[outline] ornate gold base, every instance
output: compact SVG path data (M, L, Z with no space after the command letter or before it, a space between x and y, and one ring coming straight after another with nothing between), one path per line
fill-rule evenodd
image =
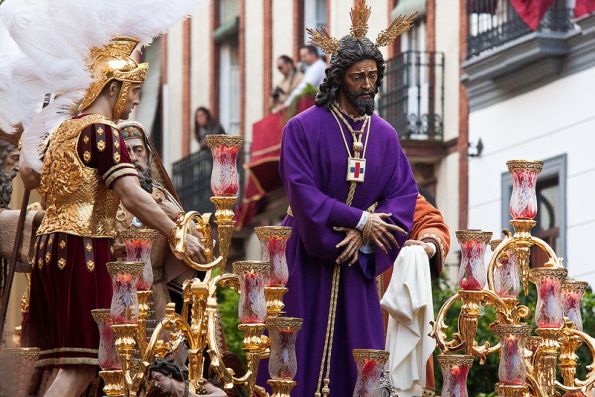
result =
M284 307L283 298L288 289L284 287L265 287L265 295L267 307L267 317L277 317L284 314Z
M134 349L135 349L136 343L135 337L137 336L138 328L138 324L116 324L111 326L114 332L116 337L116 341L115 343L119 354L131 354Z
M266 346L267 338L263 335L265 327L265 324L261 323L257 323L255 324L241 324L237 327L244 333L243 346L244 350L253 351L263 350Z
M112 371L100 371L99 375L103 380L105 384L103 390L107 397L124 397L123 375L121 370L114 370Z
M528 386L516 385L508 385L500 383L496 383L496 391L499 397L529 397L529 390Z
M271 379L266 382L271 386L272 392L271 397L290 397L291 389L296 386L296 382L292 380L282 379Z
M431 389L425 387L422 393L422 397L435 397L436 395L435 391Z
M150 300L152 295L152 291L148 290L150 291L138 291L137 293L138 299L139 315L139 319L143 320L149 317L150 305Z

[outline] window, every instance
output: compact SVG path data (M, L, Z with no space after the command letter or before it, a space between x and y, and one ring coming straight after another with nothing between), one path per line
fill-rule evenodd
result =
M317 29L321 27L327 27L327 0L304 0L304 28L309 28ZM309 35L304 30L304 43L309 43Z
M567 156L565 154L544 161L544 168L538 179L536 187L538 210L535 227L532 233L535 237L540 238L552 247L558 256L565 258L566 250L566 188ZM511 229L509 222L510 218L508 206L512 190L512 181L509 173L503 173L502 178L502 227ZM547 257L543 251L533 248L531 255L532 265L544 263Z

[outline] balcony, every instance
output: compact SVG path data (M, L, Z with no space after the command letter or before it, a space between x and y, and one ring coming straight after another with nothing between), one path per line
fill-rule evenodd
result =
M567 0L554 0L550 6L545 8L540 2L527 3L526 9L513 6L511 0L467 0L467 19L468 23L467 42L467 56L462 66L464 73L461 79L467 89L470 110L473 111L490 106L542 86L571 71L564 68L573 67L569 59L574 57L573 52L579 53L586 40L578 38L580 33L573 21L573 8L569 7Z
M396 129L402 140L420 140L441 141L443 137L444 89L444 54L436 52L407 51L390 60L386 64L386 68L379 105L379 114Z
M183 206L186 211L195 210L201 213L214 212L214 205L209 201L212 194L210 186L210 182L213 163L211 151L203 149L173 163L172 168L172 180ZM239 196L241 197L244 184L244 176L243 167L244 151L240 151L238 158L238 171L240 174L240 189Z
M533 31L519 15L509 0L468 0L467 9L468 24L467 43L467 58L477 56L485 52L502 46L514 40L532 33ZM549 8L539 23L535 31L545 33L564 33L570 31L573 27L571 19L573 15L573 9L568 7L566 0L556 0L553 5Z

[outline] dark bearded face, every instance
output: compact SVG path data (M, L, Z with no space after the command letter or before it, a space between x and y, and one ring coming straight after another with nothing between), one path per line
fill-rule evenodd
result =
M375 99L375 92L361 91L363 90L352 91L348 89L343 89L344 94L348 100L354 107L358 115L370 115L374 112L375 106L374 97Z
M144 168L138 160L133 160L133 164L137 170L139 174L140 185L143 189L149 193L153 193L153 184L152 171L150 167Z
M376 61L372 59L367 59L355 63L348 68L344 77L342 91L346 98L355 109L358 115L371 115L374 110L374 99L377 89L378 71Z

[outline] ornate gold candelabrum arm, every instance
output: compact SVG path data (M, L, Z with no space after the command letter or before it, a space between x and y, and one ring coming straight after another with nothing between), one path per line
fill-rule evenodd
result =
M140 368L136 371L136 375L133 375L134 369L132 365L132 356L137 345L135 338L138 336L138 324L116 324L112 325L112 329L116 336L116 347L122 366L122 376L124 383L124 394L127 396L135 396L139 389L144 375L144 371L148 367L148 363L142 363Z
M215 217L215 222L217 226L217 230L219 254L223 259L221 266L224 269L227 262L227 257L233 232L234 222L234 215L233 207L238 197L222 197L215 196L210 199L216 208Z
M149 303L152 295L152 291L138 291L137 294L138 298L139 312L137 324L138 326L138 333L137 337L138 343L138 347L141 352L145 352L147 345L146 326L146 322L149 317L149 313L150 309Z
M248 364L248 370L246 374L248 377L246 384L247 391L249 396L253 396L257 388L260 395L266 395L266 392L260 387L256 385L256 381L261 354L266 347L267 343L266 339L264 335L265 324L261 323L256 323L254 324L241 324L237 327L244 333L243 346L245 351Z

